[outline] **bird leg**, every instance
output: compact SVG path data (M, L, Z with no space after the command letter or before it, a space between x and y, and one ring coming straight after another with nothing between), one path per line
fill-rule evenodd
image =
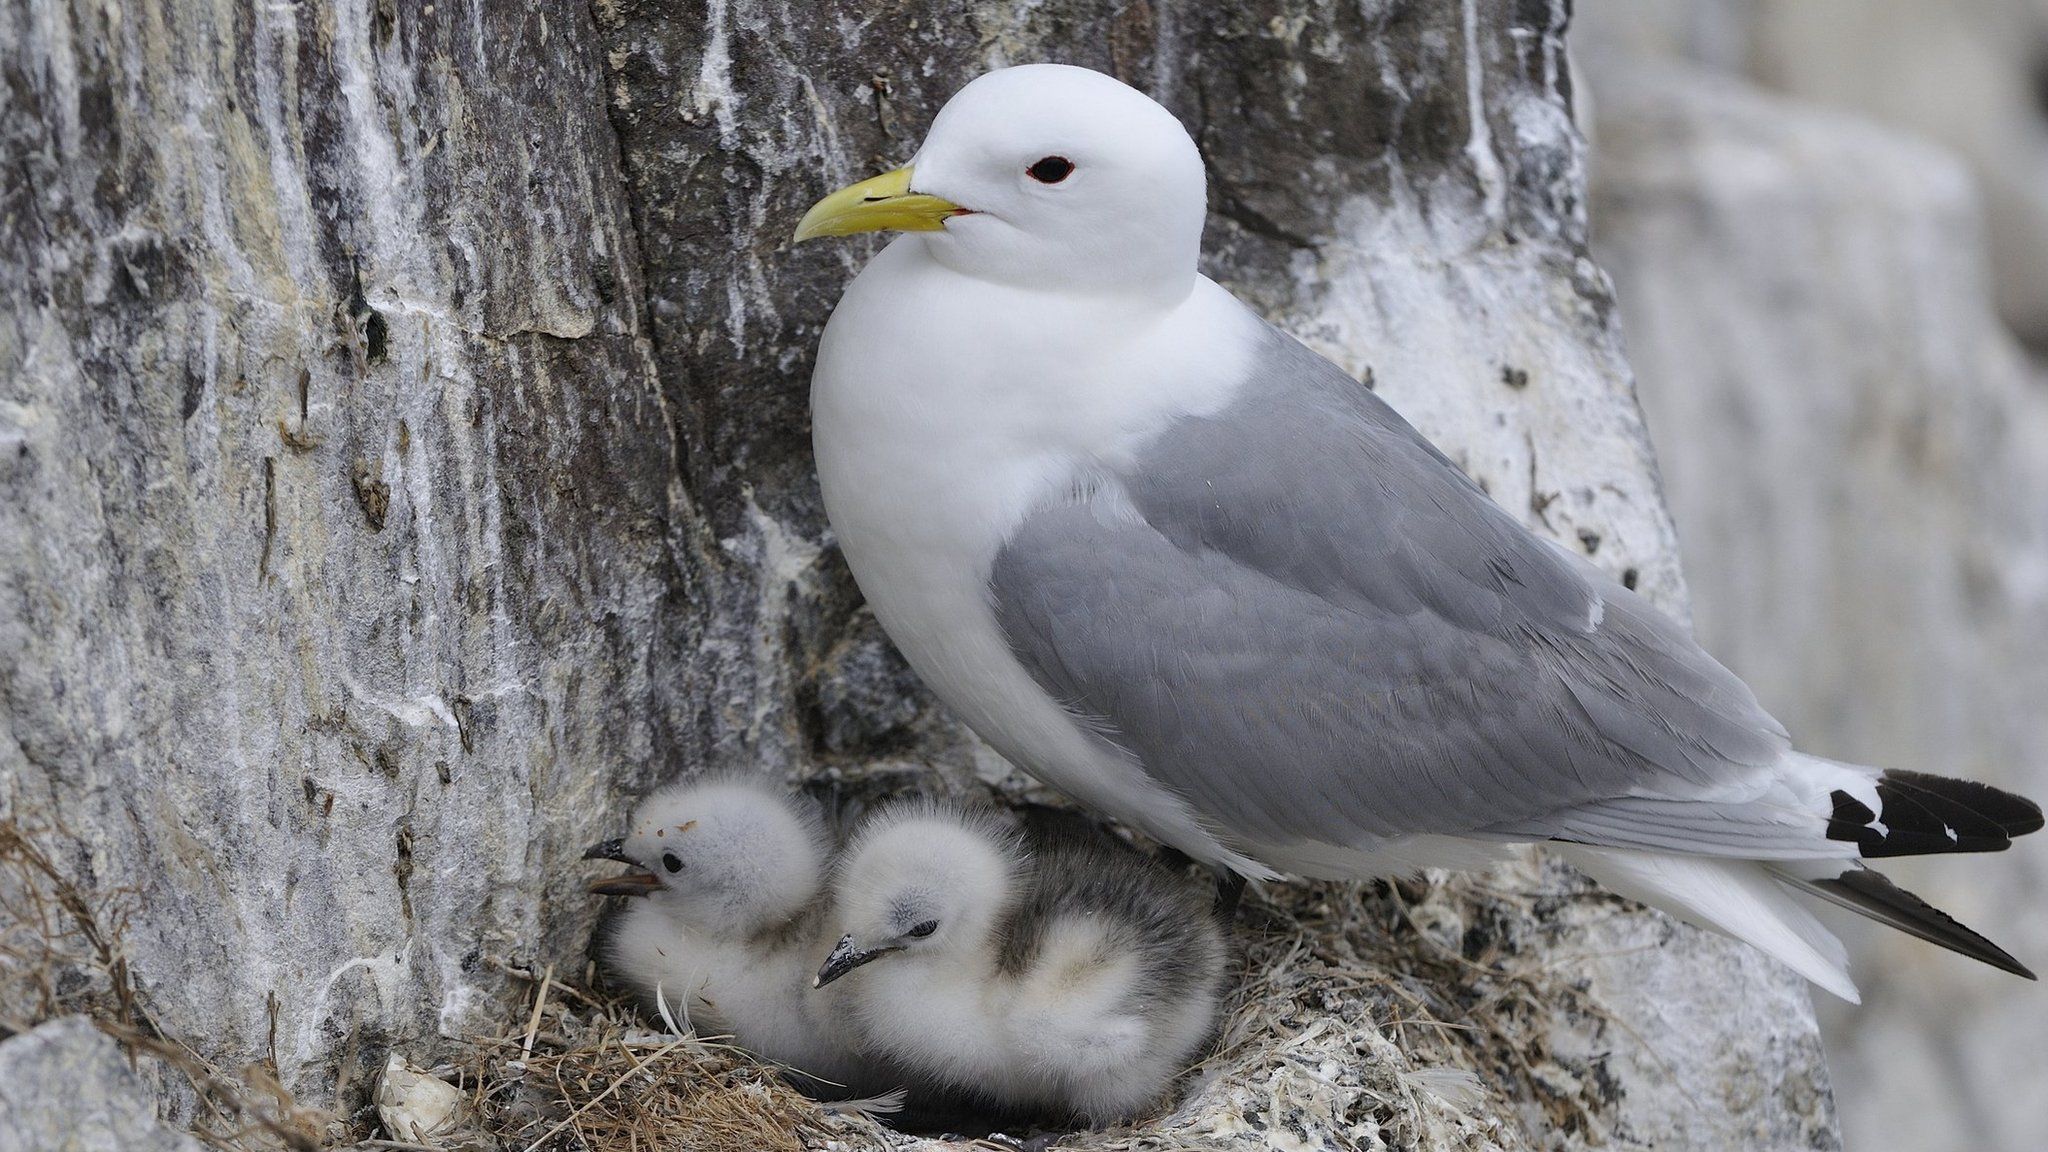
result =
M1219 866L1216 870L1216 891L1214 910L1219 919L1229 921L1234 919L1247 885L1247 878L1231 869Z

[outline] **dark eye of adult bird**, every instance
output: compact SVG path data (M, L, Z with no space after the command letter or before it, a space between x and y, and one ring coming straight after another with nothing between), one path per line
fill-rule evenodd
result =
M1047 156L1038 160L1027 169L1027 174L1039 182L1046 184L1057 184L1065 180L1074 171L1075 165L1066 158L1058 156Z
M909 929L906 934L909 938L925 938L931 936L936 930L938 926L938 920L929 920L921 923Z
M683 865L679 858L672 852L665 852L661 858L664 868L671 874L682 871Z

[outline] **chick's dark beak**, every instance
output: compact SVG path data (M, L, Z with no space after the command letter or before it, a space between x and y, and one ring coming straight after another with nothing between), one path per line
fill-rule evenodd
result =
M588 889L593 895L645 896L659 888L661 883L658 877L649 872L638 870L636 865L636 870L619 876L604 878L590 882ZM624 838L616 838L593 845L583 853L583 860L611 860L629 864L636 864L624 853Z
M589 860L603 859L627 863L633 863L624 855L624 838L614 838L590 846L582 855L582 859Z
M851 934L845 934L838 942L821 967L814 980L814 988L821 988L843 976L847 973L888 953L899 949L894 946L885 946L872 949L862 949L857 946Z

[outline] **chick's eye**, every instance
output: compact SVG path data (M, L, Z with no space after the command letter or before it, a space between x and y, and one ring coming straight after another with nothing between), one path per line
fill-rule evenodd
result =
M1038 160L1027 168L1027 174L1036 181L1049 185L1061 183L1074 171L1075 165L1066 158L1058 156L1047 156Z
M683 865L681 860L672 852L666 852L661 856L661 861L666 871L672 874L682 871Z
M923 938L931 936L938 929L938 920L929 920L921 923L909 929L906 934L909 938Z

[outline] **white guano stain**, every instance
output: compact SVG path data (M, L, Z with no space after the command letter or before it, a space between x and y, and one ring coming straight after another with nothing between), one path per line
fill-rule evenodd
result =
M779 644L797 594L813 579L823 547L817 542L797 534L760 508L750 490L746 495L746 512L759 580L759 595L752 656L756 679L755 701L749 727L758 741L778 712L784 693L770 690L789 678L789 665ZM749 540L729 539L721 543L728 553L746 552Z
M309 1009L300 1019L296 1048L297 1063L310 1063L322 1049L316 1042L322 1025L327 1018L334 989L345 976L357 970L365 972L377 994L381 1009L387 1015L398 994L410 978L410 955L418 938L408 938L404 946L395 952L353 957L333 969L322 982Z
M380 710L402 723L414 727L430 727L438 725L451 731L458 731L458 724L449 706L439 695L427 694L404 697L394 697L377 693L363 686L352 677L344 675L344 683L352 699Z
M1505 182L1504 174L1494 149L1484 101L1484 64L1481 57L1477 0L1464 0L1462 11L1465 54L1466 88L1468 105L1469 135L1465 150L1472 163L1483 194L1483 211L1487 220L1496 222L1504 218Z
M738 99L731 86L731 55L728 0L709 0L707 22L710 32L697 78L691 94L693 111L699 115L711 114L717 122L721 147L730 148L738 146L738 129L734 108Z

